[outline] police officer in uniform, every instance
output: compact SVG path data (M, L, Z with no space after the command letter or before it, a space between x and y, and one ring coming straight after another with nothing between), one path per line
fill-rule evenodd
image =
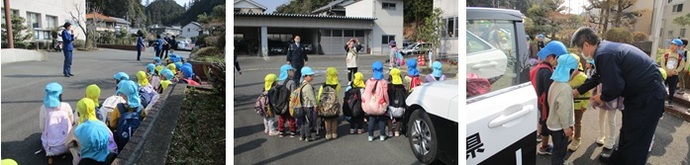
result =
M300 43L301 39L299 35L295 35L294 39L294 43L292 43L289 45L287 57L287 63L291 65L295 70L294 81L297 83L302 83L300 82L301 72L301 68L306 65L308 64L308 57L306 53L307 52L303 44Z
M592 29L585 27L577 30L572 38L572 45L576 45L588 60L593 60L596 67L595 74L573 92L574 95L587 92L601 83L603 88L601 93L591 98L600 104L611 101L621 96L624 97L624 107L622 119L622 126L620 130L618 146L611 154L601 154L599 160L606 164L644 165L647 161L650 144L659 120L664 111L664 101L667 94L662 80L662 76L655 62L642 51L632 45L601 40Z

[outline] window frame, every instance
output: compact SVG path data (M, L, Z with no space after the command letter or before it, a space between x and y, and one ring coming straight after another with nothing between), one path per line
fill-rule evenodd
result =
M391 35L385 34L380 36L382 37L382 41L381 43L385 45L388 45L390 42L390 40L394 40L395 42L395 35ZM384 38L385 36L385 40Z
M392 2L382 2L382 9L387 10L391 10L395 11L396 9L396 3Z

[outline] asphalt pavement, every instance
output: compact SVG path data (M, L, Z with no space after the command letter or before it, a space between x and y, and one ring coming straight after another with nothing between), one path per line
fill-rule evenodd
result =
M690 147L688 146L690 142L690 124L679 117L664 113L663 117L658 124L655 133L655 137L647 163L652 165L671 164L690 164ZM598 134L598 110L588 110L583 114L582 124L583 126L582 141L580 148L574 152L568 152L567 159L577 165L583 164L592 165L597 165L601 164L598 159L599 154L603 153L610 153L612 150L607 150L595 143L596 138ZM542 165L550 164L551 156L537 155L537 164ZM616 117L616 138L619 134L619 130L622 123L620 110Z
M101 89L101 101L115 93L115 82L112 76L117 72L121 71L129 74L130 79L136 80L135 73L140 70L145 70L145 66L153 61L154 54L150 48L148 52L142 52L141 61L136 61L136 51L129 51L109 49L102 49L88 52L78 51L74 52L72 71L75 76L67 78L62 76L63 54L59 52L47 52L47 61L16 62L18 63L1 64L2 74L2 122L2 136L2 159L14 159L20 164L47 164L47 159L44 152L33 154L42 148L40 138L41 134L38 124L39 107L42 105L42 101L45 94L45 85L51 82L59 82L63 87L63 101L69 103L76 111L76 102L84 96L86 85L97 84ZM71 154L61 158L56 159L54 164L71 164ZM188 57L189 51L176 51L176 54Z
M319 139L309 142L300 141L296 138L269 136L263 133L262 118L254 113L253 106L255 101L262 89L264 83L263 79L266 74L273 73L279 76L279 68L287 62L284 56L271 56L269 61L256 57L239 57L238 61L242 67L242 76L235 72L234 97L234 164L241 164L407 164L420 164L412 153L407 138L403 136L390 138L382 142L377 139L372 142L367 142L367 134L349 134L349 123L345 121L339 122L338 133L338 138L334 140ZM338 68L339 82L343 87L338 99L342 99L345 88L348 82L344 56L309 56L309 66L315 69L316 75L313 83L316 91L325 81L325 71L327 67L334 67ZM377 60L385 61L388 57L363 55L358 59L359 69L364 75L365 79L372 77L371 64ZM373 135L378 136L378 131ZM407 69L401 69L404 73Z

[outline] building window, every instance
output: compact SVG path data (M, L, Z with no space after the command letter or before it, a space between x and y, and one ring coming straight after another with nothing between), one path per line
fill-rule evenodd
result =
M676 4L678 5L673 5L672 13L673 12L682 12L683 8L683 4Z
M394 3L384 3L386 2L382 3L382 7L383 9L392 10L396 10L396 4Z
M354 37L354 30L344 30L344 36L347 37Z
M34 28L39 28L40 19L40 15L36 13L27 12L27 22L29 27Z
M382 35L382 44L389 44L389 41L395 40L395 35Z
M234 11L236 13L240 12L240 9L239 8L235 8Z
M680 31L679 37L684 38L685 36L686 29L685 28L681 28Z
M343 35L342 34L342 30L332 30L332 36L335 37L342 37Z
M58 27L56 26L58 26L57 23L57 17L55 16L46 16L46 28Z
M668 0L667 3L671 3L672 1L673 0Z
M356 30L355 33L355 37L364 37L364 30Z
M445 22L446 24L447 29L444 30L446 30L446 34L445 36L449 38L453 38L457 37L458 28L457 25L457 18L459 17L453 17L451 18L447 18Z

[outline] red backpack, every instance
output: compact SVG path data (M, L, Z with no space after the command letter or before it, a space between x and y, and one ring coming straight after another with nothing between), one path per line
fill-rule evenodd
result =
M548 116L548 112L549 108L547 102L547 92L546 90L542 93L537 93L538 95L538 107L541 112L541 119L545 121ZM530 71L530 80L535 90L535 92L537 91L536 74L540 69L549 69L549 71L553 72L553 68L550 66L544 63L539 63L535 68Z
M409 87L409 93L412 93L413 89L418 86L422 85L423 81L420 77L421 76L410 76L411 80Z

